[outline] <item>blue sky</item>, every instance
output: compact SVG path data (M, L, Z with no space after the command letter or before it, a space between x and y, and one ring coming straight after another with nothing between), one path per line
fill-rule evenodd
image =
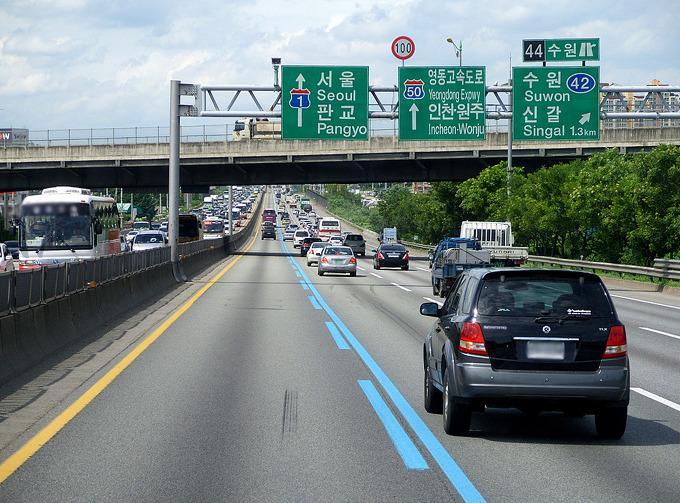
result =
M680 85L680 1L614 2L571 0L497 2L493 1L398 0L354 1L192 1L0 0L0 127L26 127L30 129L146 126L167 125L169 80L175 78L192 83L269 85L272 81L270 57L279 56L288 64L368 64L372 84L395 84L397 63L388 48L392 38L403 33L414 39L417 49L409 65L456 64L455 54L445 38L463 39L463 64L487 66L487 83L507 81L511 52L514 64L520 64L522 38L600 37L602 81L638 85L655 78L670 84ZM225 123L226 119L193 122Z

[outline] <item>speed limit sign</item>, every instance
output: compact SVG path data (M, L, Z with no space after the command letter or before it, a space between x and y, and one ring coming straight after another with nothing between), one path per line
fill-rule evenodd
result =
M415 51L415 45L412 39L406 36L399 36L393 40L391 46L391 50L394 56L399 59L403 61L412 57Z

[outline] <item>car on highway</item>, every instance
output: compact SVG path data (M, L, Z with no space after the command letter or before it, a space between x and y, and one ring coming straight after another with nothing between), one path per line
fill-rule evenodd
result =
M321 242L321 239L317 237L310 236L305 238L304 238L301 244L300 249L300 254L301 256L305 256L308 252L312 244L316 242Z
M343 245L348 246L353 250L355 256L360 256L365 257L366 253L366 246L365 241L363 235L353 233L349 233L344 236Z
M307 259L307 266L311 266L313 264L318 264L321 254L323 250L328 244L327 242L320 241L312 243L306 255Z
M294 232L293 242L294 248L302 247L301 246L304 239L310 237L310 235L308 231L303 229L299 229Z
M295 233L298 229L298 226L295 224L289 224L285 229L283 235L283 237L284 241L289 240L293 240L294 238Z
M276 239L276 230L275 225L271 222L265 221L267 222L263 222L261 234L261 239L269 238L274 239Z
M331 236L328 241L328 243L333 245L340 246L344 245L344 239L339 235L337 236Z
M150 230L150 223L147 221L143 221L139 220L141 221L135 221L133 224L132 228L137 231Z
M150 230L146 231L142 231L135 235L132 241L131 246L132 250L135 251L146 250L156 248L161 248L168 244L168 239L165 234L157 230Z
M424 407L429 412L443 412L444 431L450 434L468 434L473 411L482 412L488 407L513 407L532 414L544 411L560 411L574 415L594 414L597 434L604 439L619 439L625 433L630 390L630 376L625 327L618 317L612 300L604 284L597 275L580 271L507 268L477 268L463 271L450 291L443 306L431 302L420 305L421 314L437 318L431 331L426 335L423 348L424 366Z
M335 246L328 243L323 249L319 257L318 268L318 275L322 276L327 273L347 273L351 276L356 276L357 266L357 262L351 248L347 246Z
M131 243L136 235L141 231L137 230L133 230L135 229L131 230L125 234L125 239L129 242L127 243Z
M399 267L403 270L409 270L409 252L402 244L391 244L383 243L376 249L371 250L374 254L373 261L373 265L374 269L380 269L383 267Z
M0 243L0 272L5 272L14 270L14 261L12 257L12 253L11 252L5 243Z
M10 252L11 252L13 259L19 259L19 242L15 240L7 240L9 241L5 241L5 244Z

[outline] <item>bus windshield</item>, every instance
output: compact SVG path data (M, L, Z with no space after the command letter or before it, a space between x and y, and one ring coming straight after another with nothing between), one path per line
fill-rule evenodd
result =
M88 249L93 247L91 210L89 204L79 203L43 203L22 206L20 242L20 249L27 250Z

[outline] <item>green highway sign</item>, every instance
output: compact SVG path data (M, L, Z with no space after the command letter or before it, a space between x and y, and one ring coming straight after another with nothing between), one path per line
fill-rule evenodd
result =
M599 140L600 130L599 101L599 67L514 67L512 83L512 132L514 140L525 141Z
M282 69L282 99L281 107L282 139L367 140L369 135L368 118L368 96L369 92L368 67L360 66L296 66L284 65Z
M569 61L599 61L600 57L600 42L599 38L588 38L584 39L549 39L523 40L523 62L546 62Z
M399 140L485 140L485 101L486 97L485 80L485 67L451 67L447 66L429 67L399 67L398 75L399 85Z

